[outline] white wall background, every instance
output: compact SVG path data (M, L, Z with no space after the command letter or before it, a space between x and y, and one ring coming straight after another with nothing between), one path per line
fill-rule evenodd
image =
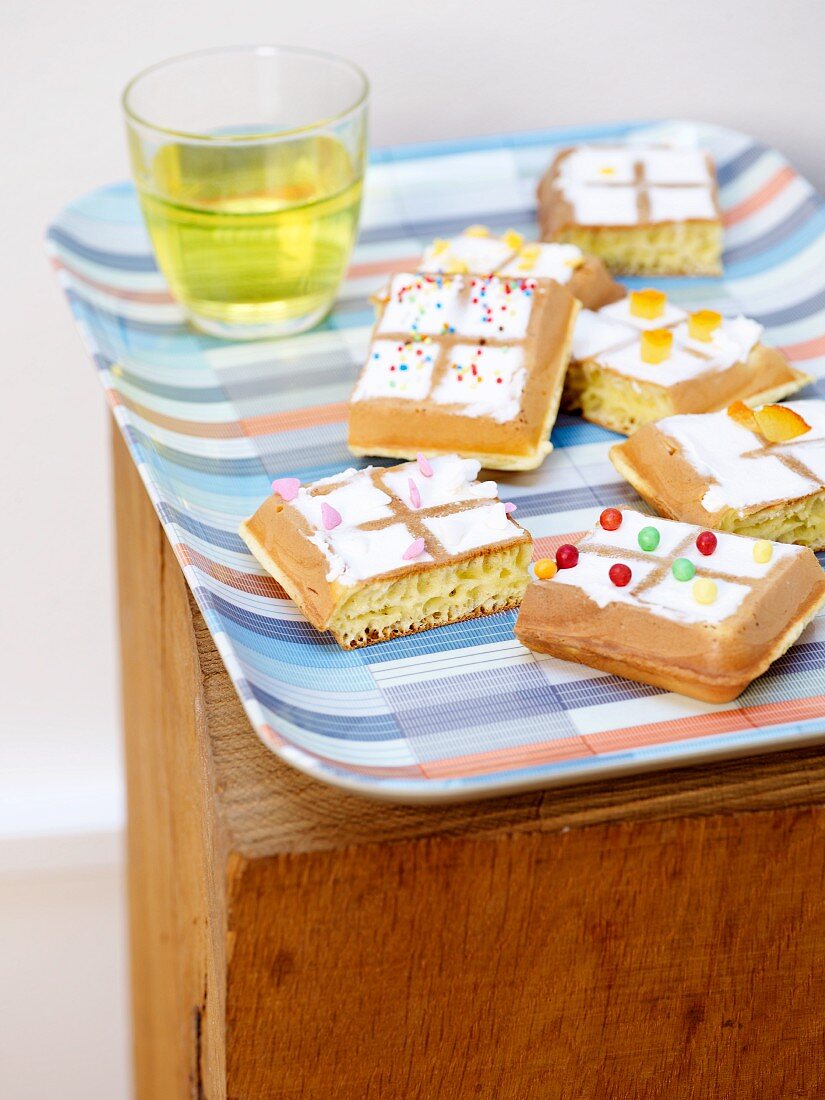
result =
M44 226L67 199L127 173L117 96L129 75L165 56L212 45L264 41L303 44L342 52L361 64L373 81L373 141L378 144L623 118L694 117L738 127L780 147L814 181L825 187L823 16L818 0L648 0L619 4L606 0L404 0L291 0L132 0L3 0L0 10L0 187L2 191L0 451L3 602L0 625L0 869L4 842L19 875L48 873L19 866L35 849L18 838L69 833L107 835L121 823L114 603L106 414L98 387L45 260L41 243ZM0 976L0 1027L17 1051L16 1067L28 1065L25 1087L0 1084L0 1094L17 1098L53 1095L41 1058L26 1059L26 1016L2 1012L28 978L26 966L3 967L3 952L26 950L19 938L11 949L0 918ZM115 980L123 965L115 932L110 953L94 953L90 936L87 981L101 984L86 1013L69 1013L64 1024L79 1029L74 1052L99 1049L103 1024L124 1022ZM61 1097L115 1100L124 1094L121 1033L105 1082L80 1071L81 1058L64 1077ZM73 884L66 878L61 891L21 887L15 894L41 915L30 919L32 931L50 943L48 919L59 929ZM77 892L110 931L120 914L118 889L84 889L78 877ZM30 967L45 958L30 940ZM59 858L71 862L73 847L61 845ZM14 909L17 934L29 922ZM30 997L47 986L37 979ZM60 951L47 964L60 968Z

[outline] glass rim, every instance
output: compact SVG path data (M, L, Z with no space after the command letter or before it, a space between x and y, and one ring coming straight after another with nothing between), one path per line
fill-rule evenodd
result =
M274 44L270 45L258 44L214 47L176 55L144 68L129 80L121 95L121 105L127 121L167 136L198 142L221 144L250 144L263 141L271 141L301 135L345 120L356 113L366 104L370 90L369 80L364 71L352 61L331 52L306 47ZM233 53L238 54L260 54L272 56L280 54L300 55L332 63L347 69L360 80L362 87L356 100L341 111L300 126L251 134L217 135L181 130L161 125L141 116L130 106L129 97L140 81L158 71L186 61Z

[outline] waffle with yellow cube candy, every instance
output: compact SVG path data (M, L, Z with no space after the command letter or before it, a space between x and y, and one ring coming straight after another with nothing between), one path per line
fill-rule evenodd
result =
M653 518L629 509L607 508L578 544L560 546L554 560L546 559L534 564L535 579L527 588L515 628L516 637L528 648L715 704L733 700L791 646L825 602L825 575L811 549L705 530L699 526Z
M543 240L575 244L587 253L600 257L612 271L620 274L705 275L721 274L723 235L714 164L703 150L649 145L583 145L559 151L538 188L540 230Z
M625 297L625 288L613 279L601 259L586 255L575 245L528 242L517 232L510 230L501 235L495 235L485 226L475 225L450 238L437 239L426 249L419 265L419 271L435 274L450 274L495 275L539 280L551 279L565 286L586 308L596 309Z
M315 628L328 631L342 647L349 649L518 606L527 583L532 539L512 518L515 505L498 500L496 482L477 480L480 464L452 455L430 460L425 458L386 469L349 469L302 487L297 478L280 477L272 485L273 493L240 528L241 536L265 570L278 581Z
M675 414L708 412L720 409L735 401L754 403L775 402L799 390L811 378L791 365L780 351L761 344L762 326L744 316L724 317L716 311L704 309L689 313L668 301L664 292L654 289L632 290L627 298L596 311L582 310L577 320L570 365L566 378L562 406L568 411L580 411L584 418L619 433L630 434L644 424Z
M579 302L558 282L525 277L397 273L377 301L377 317L365 363L349 402L348 445L353 454L405 458L455 453L492 469L523 470L536 468L551 448L549 435L557 415Z
M628 440L611 448L610 457L617 470L659 514L733 532L825 550L825 400L813 399L751 408L738 401L724 411L700 415L677 415L643 427Z

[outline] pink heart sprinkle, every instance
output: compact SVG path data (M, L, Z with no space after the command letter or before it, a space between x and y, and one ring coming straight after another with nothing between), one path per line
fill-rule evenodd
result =
M417 538L407 549L402 556L404 560L412 560L420 556L425 550L425 540L422 538Z
M430 463L426 457L420 452L417 455L417 461L418 467L422 475L429 478L433 476L433 471Z
M421 507L421 499L419 490L415 482L411 477L408 480L409 495L412 506L417 509Z
M295 499L298 494L301 484L299 478L289 477L275 479L272 483L272 492L281 496L284 501L289 502Z
M516 503L510 502L504 502L504 510L507 515L509 515L516 511L517 507Z
M325 530L331 530L342 524L342 518L340 514L336 509L325 502L321 503L321 516L323 525Z

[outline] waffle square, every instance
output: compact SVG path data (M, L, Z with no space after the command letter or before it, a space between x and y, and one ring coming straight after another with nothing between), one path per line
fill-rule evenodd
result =
M544 240L575 244L587 253L601 258L613 272L629 274L717 274L721 273L722 227L714 166L710 157L701 150L648 145L583 145L563 149L557 154L538 187L540 233Z
M789 402L774 408L796 414L806 429L784 441L772 442L726 412L670 417L642 428L628 440L611 448L610 457L617 470L659 514L720 529L825 550L825 401L814 399Z
M567 565L545 579L536 579L528 587L515 628L516 637L531 649L713 703L730 702L787 650L825 602L825 574L810 549L720 533L703 532L701 527L648 517L631 510L608 509L576 546L559 549L557 559Z
M580 411L584 418L616 432L629 435L643 424L680 413L701 413L718 410L737 400L752 403L775 402L808 384L810 377L792 366L780 351L761 344L762 326L745 316L725 317L707 310L690 314L671 303L660 291L642 290L597 311L581 310L577 320L561 406L567 411ZM645 342L656 332L672 333L666 355L658 362L645 362ZM705 319L708 329L699 340L690 331Z
M495 275L516 279L553 280L565 286L586 308L594 310L622 298L626 292L624 287L613 279L601 260L593 256L586 256L576 245L539 242L525 242L521 235L511 230L499 236L492 234L486 226L471 226L462 233L450 238L436 240L426 249L418 266L420 272L438 275L467 274L480 276Z
M495 481L478 482L479 463L453 455L410 462L387 468L350 469L302 487L296 479L282 478L273 483L273 493L240 528L240 535L259 562L281 585L317 630L329 630L342 648L354 648L456 621L517 607L527 583L532 541L528 533L509 517L513 507L499 501Z
M395 275L377 302L377 317L366 362L349 402L348 446L354 454L412 458L420 452L430 456L455 453L494 469L533 469L552 448L548 438L557 414L579 303L556 281L490 276L403 273Z

